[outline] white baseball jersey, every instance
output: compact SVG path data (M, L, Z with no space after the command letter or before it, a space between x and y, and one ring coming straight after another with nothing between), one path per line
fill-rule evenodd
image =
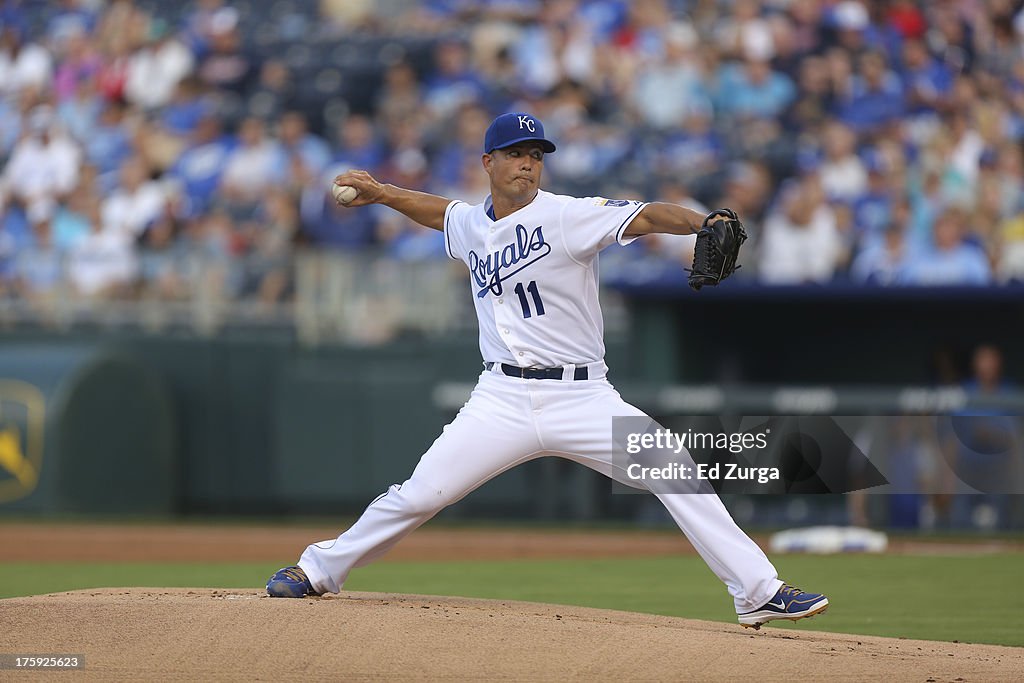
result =
M613 243L627 244L636 238L624 238L622 234L646 204L637 201L570 197L539 191L533 202L505 218L494 220L490 197L482 204L474 206L455 200L446 209L443 234L450 258L464 261L470 269L470 284L479 324L480 351L484 362L502 362L522 367L553 367L601 361L604 357L603 320L598 298L598 252Z

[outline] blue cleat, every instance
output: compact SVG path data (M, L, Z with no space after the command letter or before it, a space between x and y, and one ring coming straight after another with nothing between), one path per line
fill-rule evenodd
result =
M773 598L756 610L738 615L739 622L742 626L757 629L763 624L773 620L787 620L794 621L816 615L826 610L829 604L828 599L822 594L810 593L784 584Z
M267 594L271 597L299 598L313 595L317 595L304 571L299 566L291 566L278 570L268 581L266 587Z

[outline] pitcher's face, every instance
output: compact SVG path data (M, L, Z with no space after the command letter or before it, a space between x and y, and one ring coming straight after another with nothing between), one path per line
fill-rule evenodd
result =
M484 168L489 177L492 193L510 197L530 197L538 191L544 164L544 152L540 144L535 142L523 142L504 148L495 150L491 153L483 156Z

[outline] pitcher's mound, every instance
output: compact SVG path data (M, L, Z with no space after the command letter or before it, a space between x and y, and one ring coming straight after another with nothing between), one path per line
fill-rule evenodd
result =
M85 669L71 674L75 680L362 680L366 679L667 680L791 681L807 679L1024 680L1024 649L857 636L767 628L755 633L734 625L607 610L521 602L352 592L322 598L271 599L252 589L89 589L0 601L6 653L84 655Z

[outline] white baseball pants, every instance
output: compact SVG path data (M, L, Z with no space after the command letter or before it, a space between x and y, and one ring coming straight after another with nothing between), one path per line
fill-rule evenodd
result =
M468 402L423 455L409 479L390 488L370 504L358 520L337 538L308 545L298 562L318 593L339 592L351 569L368 564L386 553L400 540L448 505L456 502L492 478L524 462L547 455L568 458L615 479L637 486L626 478L620 464L612 462L612 416L645 416L643 412L624 401L605 378L574 381L519 379L484 370ZM737 526L716 494L656 494L705 562L727 587L738 613L754 610L772 598L782 584L776 571L761 549Z

